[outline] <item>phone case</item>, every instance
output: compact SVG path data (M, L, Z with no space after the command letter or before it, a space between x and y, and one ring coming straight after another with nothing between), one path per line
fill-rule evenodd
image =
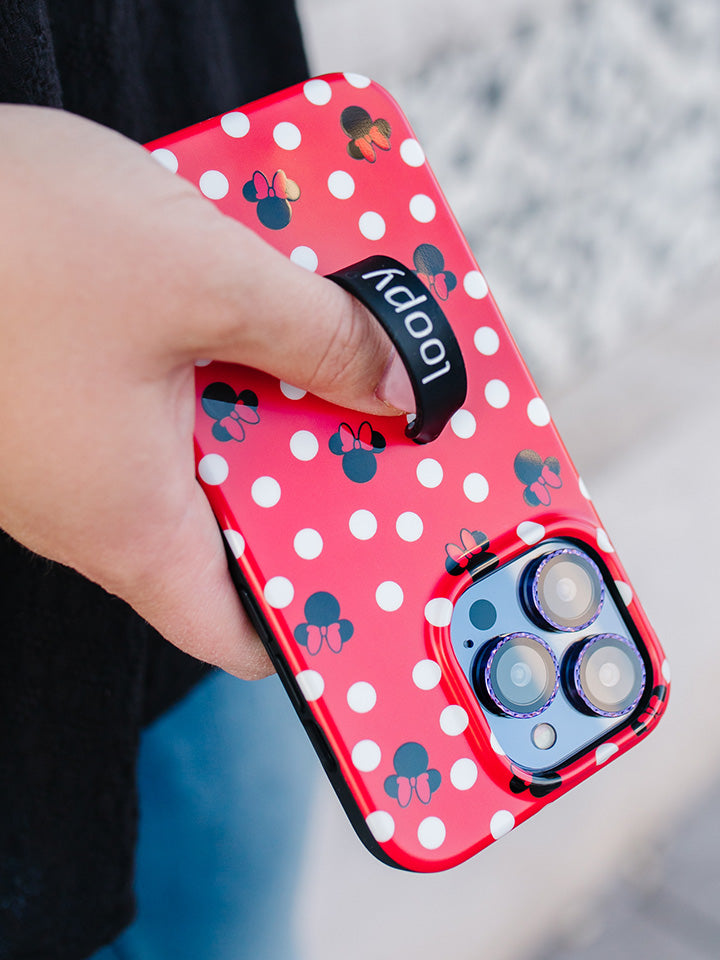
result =
M669 671L663 653L606 534L405 117L384 89L355 74L335 74L318 78L147 145L159 161L192 182L225 213L245 223L293 261L324 276L379 253L406 264L442 307L462 349L468 380L466 400L437 439L420 445L407 438L403 418L369 418L322 401L250 368L198 360L196 442L197 474L225 536L238 589L354 827L367 847L385 862L414 871L435 871L460 863L636 744L657 722L667 702ZM471 584L540 543L566 537L603 562L609 573L606 585L642 649L648 681L638 708L598 744L554 769L534 773L508 760L458 663L450 628L454 606Z

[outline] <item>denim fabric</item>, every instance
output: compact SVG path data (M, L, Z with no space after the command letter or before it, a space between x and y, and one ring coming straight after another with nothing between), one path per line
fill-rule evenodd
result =
M311 788L319 766L277 678L248 683L218 672L205 680L183 701L144 732L139 761L140 829L136 874L137 920L112 944L93 955L92 960L288 960L298 957L293 936L294 897Z

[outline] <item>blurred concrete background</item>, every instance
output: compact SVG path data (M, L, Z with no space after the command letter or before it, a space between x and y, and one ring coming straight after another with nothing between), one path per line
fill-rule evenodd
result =
M560 960L720 958L720 832L716 799L720 785L718 595L720 336L717 319L720 292L720 4L715 0L504 0L442 0L300 0L313 71L349 70L369 75L387 87L405 109L554 416L673 665L673 693L667 718L645 743L466 865L439 876L404 875L377 864L357 842L328 786L321 784L310 835L299 921L307 958L454 960Z

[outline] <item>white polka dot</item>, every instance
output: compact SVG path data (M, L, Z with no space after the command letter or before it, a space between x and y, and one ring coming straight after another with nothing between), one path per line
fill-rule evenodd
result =
M498 334L493 328L485 326L477 329L474 335L474 344L479 353L486 356L494 355L498 351L500 342Z
M599 549L604 552L611 553L615 551L606 532L601 528L597 528L596 533L596 539Z
M509 389L503 380L493 379L486 384L485 391L485 398L489 405L497 409L503 408L508 404L510 397Z
M498 810L492 817L490 823L490 831L493 838L497 840L509 833L515 827L515 820L513 814L506 810Z
M386 612L393 612L400 608L403 602L404 597L402 589L399 584L393 581L383 581L377 588L375 596L378 606Z
M596 748L595 756L596 764L599 766L606 762L611 757L618 752L618 746L613 743L603 743Z
M375 241L380 239L384 236L386 228L385 221L379 213L372 211L366 211L359 217L358 226L361 233L366 239Z
M363 681L358 681L349 688L347 694L347 702L351 710L358 713L367 713L373 709L377 700L377 695L375 689L370 683Z
M401 539L407 542L415 542L420 538L423 532L423 523L419 515L413 512L408 511L399 515L396 521L396 532Z
M438 461L431 458L425 458L419 462L416 471L418 481L426 488L435 488L441 484L443 477L443 472L442 467Z
M307 391L289 384L283 381L280 381L280 390L287 399L294 400L298 400L304 397Z
M488 293L488 286L480 271L475 270L467 273L463 279L463 286L466 293L473 299L483 299Z
M487 497L489 493L489 484L485 477L479 473L471 473L463 480L463 491L468 500L474 503L479 503L484 501Z
M351 533L356 539L363 540L368 540L372 538L377 531L377 521L373 513L368 510L362 509L358 509L350 516L349 523L349 528Z
M307 246L298 246L293 249L290 255L291 261L296 264L311 272L316 272L318 265L318 257L314 250Z
M273 138L276 144L282 149L290 151L297 149L300 144L302 139L300 131L296 125L286 121L277 124L273 130Z
M305 528L296 533L293 543L295 551L299 557L310 560L315 559L321 554L323 547L323 541L319 532L312 528Z
M176 155L168 149L164 148L159 148L152 151L151 156L162 166L171 172L176 173L179 165Z
M525 544L532 545L540 541L545 536L545 528L540 524L533 521L523 521L517 526L516 531L518 536Z
M666 683L670 683L671 679L671 668L668 660L666 659L662 663L661 671Z
M218 485L224 482L227 478L229 474L229 467L225 458L218 454L213 453L203 456L198 465L198 473L201 479L208 485Z
M329 176L327 183L329 191L333 197L343 200L348 199L353 195L355 188L355 184L351 175L345 171L341 170L333 171Z
M379 843L384 843L391 839L395 830L395 824L391 814L385 811L377 810L369 814L365 819L367 825L375 840Z
M243 536L238 531L231 529L223 529L223 534L234 557L237 559L244 553L245 543Z
M205 196L212 200L216 200L221 199L226 196L229 190L229 183L227 177L219 171L215 170L208 170L202 174L199 180L199 185L200 189Z
M328 103L332 96L332 89L329 83L324 80L318 78L307 81L304 85L303 91L307 100L314 105L324 105Z
M453 604L449 599L440 597L431 599L425 606L424 611L425 619L432 625L438 627L444 627L449 625L452 618L453 610Z
M475 417L469 410L463 409L459 409L451 418L450 424L452 429L456 436L462 439L468 439L474 435L477 426Z
M585 499L590 500L592 499L589 491L587 487L582 478L578 477L578 483L581 494Z
M478 772L477 766L474 761L469 758L461 758L452 765L450 773L451 784L457 789L462 791L467 790L473 787L477 780Z
M624 581L618 580L614 581L623 602L627 606L633 601L633 593L629 584Z
M420 167L425 161L425 155L421 146L417 140L409 138L400 143L400 156L404 163L412 167Z
M272 607L276 609L282 609L288 606L294 600L294 588L290 580L282 576L276 576L267 581L264 588L264 596L267 603Z
M419 689L427 691L435 688L440 681L441 677L441 669L439 665L436 661L428 659L424 659L415 664L412 673L412 678L414 683Z
M352 761L357 770L364 772L370 772L374 770L379 766L381 759L381 750L377 743L371 740L367 739L358 742L353 748L351 754Z
M257 505L266 508L274 507L279 502L281 495L281 489L278 481L266 475L255 480L251 488L251 494L252 498Z
M323 694L325 685L323 677L316 671L311 669L302 671L296 675L296 679L303 695L308 702L317 700Z
M468 715L464 708L458 705L450 705L443 709L440 716L440 726L443 732L449 736L456 736L462 734L467 727L469 722Z
M425 818L419 825L417 831L418 841L425 849L432 850L438 849L443 843L446 837L446 829L442 820L435 816Z
M502 756L506 756L505 752L496 737L494 733L491 733L490 741L492 749L497 755Z
M210 365L213 361L209 359L196 359L193 364L197 367L204 367Z
M222 130L229 136L236 139L246 136L250 128L250 121L246 114L239 111L232 111L222 116L221 121Z
M436 214L436 207L434 202L429 196L422 194L417 194L411 198L409 206L411 216L417 221L421 223L428 223L432 221Z
M550 421L550 414L547 406L543 400L539 397L535 397L527 404L527 415L531 423L540 427L546 426Z
M299 430L292 435L289 446L292 454L295 458L301 461L306 462L312 461L319 451L319 444L317 439L312 432L305 430Z
M371 81L367 76L351 72L349 73L344 73L345 80L352 86L359 89L365 88L369 86Z

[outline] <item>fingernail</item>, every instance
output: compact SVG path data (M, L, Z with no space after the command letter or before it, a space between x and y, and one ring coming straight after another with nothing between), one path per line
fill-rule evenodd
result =
M382 401L400 411L411 413L415 412L415 399L413 389L406 369L398 354L393 350L391 357L376 390L376 396Z

